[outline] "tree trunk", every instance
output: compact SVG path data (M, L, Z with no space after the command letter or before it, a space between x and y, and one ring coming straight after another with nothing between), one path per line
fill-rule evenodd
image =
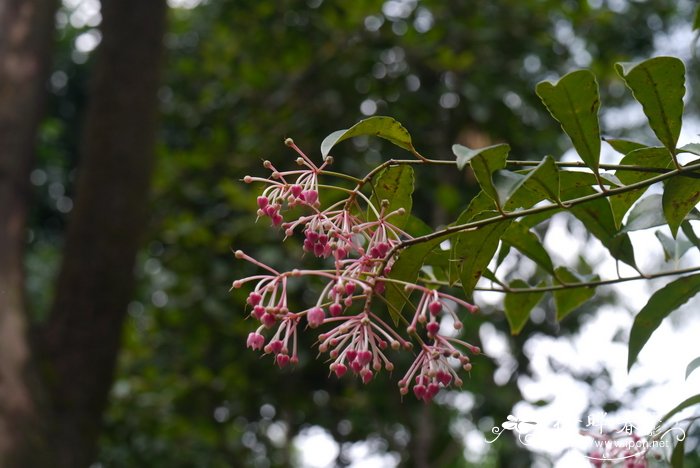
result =
M41 341L47 392L51 400L54 426L50 436L54 467L86 467L94 461L102 415L112 383L126 309L134 288L133 272L137 250L147 222L148 192L153 164L157 109L157 92L160 74L166 11L165 0L102 0L102 42L98 49L93 71L91 92L86 118L74 209L69 220L62 263L58 278L54 302Z
M48 72L55 8L54 0L0 0L0 466L19 466L26 456L41 453L43 441L37 382L31 366L32 357L28 340L23 277L23 256L26 239L26 220L29 201L29 175L33 162L36 135L45 100L45 84Z

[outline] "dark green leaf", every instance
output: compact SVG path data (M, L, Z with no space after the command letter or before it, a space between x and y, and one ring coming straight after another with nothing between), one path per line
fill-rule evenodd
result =
M601 174L600 172L600 177L603 182L607 182L607 183L603 185L610 185L616 187L620 187L624 185L616 175L612 173L606 172L602 172Z
M698 358L693 359L688 365L686 369L685 379L687 380L688 378L692 373L694 371L699 368L700 368L700 357L696 357Z
M578 288L570 288L553 291L556 311L556 319L560 321L595 295L595 288L586 286ZM556 269L556 277L560 279L564 284L576 284L582 282L582 278L562 266ZM600 279L596 276L585 278L587 281Z
M466 210L461 213L454 225L464 224L468 222L476 215L482 212L495 210L495 203L484 191L480 191L470 202Z
M424 221L417 217L412 215L410 215L406 221L403 230L412 236L417 237L425 235L430 233L433 231L431 227L427 225Z
M694 154L700 156L700 143L691 143L683 146L678 149L679 152L685 152Z
M676 442L676 444L672 452L671 458L670 460L671 468L683 468L684 462L685 443L686 437L681 440Z
M510 244L504 241L502 241L501 246L499 250L496 262L496 269L500 266L510 252L511 248Z
M691 224L687 220L681 223L681 228L687 237L696 247L700 248L700 239L696 235L694 230Z
M658 194L652 194L639 201L630 212L626 224L620 232L629 232L646 229L666 224L666 221L663 215L662 204L662 196Z
M460 278L465 294L470 297L476 284L495 253L498 246L500 236L510 224L511 220L504 220L483 226L474 230L459 233L453 251L453 258L459 262ZM498 212L483 212L472 218L469 222L498 216Z
M477 215L483 212L492 212L495 208L495 203L484 191L480 191L470 202L466 210L463 211L455 222L449 226L466 224ZM454 257L459 239L459 233L451 239L452 243L450 269L450 283L453 284L460 280L459 275L460 275L462 260Z
M559 171L561 199L566 200L577 197L580 188L589 188L599 183L593 174L587 172L575 171Z
M551 258L543 246L536 234L531 231L525 226L518 222L513 222L503 234L502 240L508 243L540 266L549 273L554 274L554 269Z
M551 156L547 155L543 159L527 177L524 186L528 189L539 194L544 198L554 201L558 201L560 194L560 183L559 172L554 160Z
M363 120L348 129L335 131L326 137L321 144L321 154L325 158L336 144L349 138L366 135L367 136L376 136L387 140L395 145L412 152L415 152L410 134L400 123L391 117L381 116L374 116Z
M398 258L393 265L388 278L409 283L415 282L426 257L444 238L439 238L427 242L411 245L400 252ZM408 294L401 285L387 281L385 285L385 291L384 295L388 304L388 310L396 326L399 323L401 312L407 302Z
M387 214L397 210L404 207L405 213L392 215L388 220L401 229L409 218L412 207L412 195L414 188L414 180L413 167L406 165L398 165L389 167L381 171L373 184L372 200L375 206L379 209L382 200L386 200L390 203L386 209ZM377 219L373 209L367 208L367 219L372 220Z
M521 186L527 177L526 175L506 170L496 170L492 176L492 182L496 192L499 206L505 206L507 202L511 197Z
M647 148L644 144L628 140L620 139L607 139L606 137L605 141L616 151L621 154L626 155L631 152L638 149Z
M700 29L700 5L696 7L694 17L692 28L693 31Z
M542 298L545 292L534 292L532 293L506 293L504 303L505 315L509 324L512 335L518 335L526 323L532 310ZM509 287L514 288L529 288L529 285L524 281L520 279L516 279L510 283Z
M666 148L660 147L646 147L640 149L631 151L620 162L621 165L636 166L647 168L654 168L662 170L674 165L670 154ZM609 197L614 216L615 224L618 229L622 221L629 208L646 192L647 188L642 188ZM662 172L652 172L628 170L618 170L615 174L622 183L628 185L643 181L653 177Z
M513 187L512 192L507 197L507 202L502 201L503 205L507 211L512 211L518 208L527 208L531 207L542 200L548 199L555 202L559 200L559 172L553 159L551 156L546 156L535 168L524 173L525 177L517 186ZM498 174L503 171L499 171L495 174Z
M685 93L685 66L680 59L673 57L657 57L638 63L616 63L616 71L632 91L635 98L641 105L652 129L664 146L674 153L677 141L680 134L683 110L683 97Z
M572 207L569 211L581 221L592 234L599 239L604 246L608 249L613 257L626 263L636 268L633 247L628 235L624 233L618 234L612 213L610 204L607 199L595 199L588 202ZM579 197L596 193L591 187L582 187L577 189L568 191L567 194L574 197Z
M661 231L656 231L655 234L662 246L664 251L664 256L666 261L677 261L694 245L691 242L685 239L681 238L674 239L666 235Z
M510 146L506 144L500 144L475 150L466 147L455 143L452 148L454 154L456 155L458 168L462 169L468 162L471 166L474 174L483 191L493 199L498 205L498 195L492 181L492 174L496 171L505 167L505 161L510 150Z
M662 202L663 204L663 212L673 235L675 237L681 223L700 200L700 179L688 177L672 177L665 182Z
M628 350L628 371L636 361L639 353L653 333L667 316L699 292L700 284L700 274L695 274L677 279L654 293L644 307L635 318L630 334Z
M536 88L536 92L554 118L561 124L562 128L571 139L576 150L587 166L597 172L599 161L601 141L598 117L598 112L600 105L598 85L593 74L587 70L579 70L567 74L555 83L545 81L538 84Z
M663 424L676 414L683 410L687 408L695 405L700 404L700 394L698 394L688 398L679 404L661 418L657 424L658 427Z

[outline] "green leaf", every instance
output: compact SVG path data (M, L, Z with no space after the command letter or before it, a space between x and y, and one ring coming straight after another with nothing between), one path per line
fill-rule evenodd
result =
M700 29L700 5L696 8L692 27L692 31L696 31L696 30Z
M657 427L663 424L676 414L685 409L692 406L700 403L700 394L697 394L688 398L679 404L662 417L657 424Z
M489 224L473 230L461 232L457 235L457 240L453 248L453 258L459 262L460 278L465 294L470 297L476 284L496 252L501 235L510 224L511 220L504 220ZM499 214L492 211L481 213L471 218L469 222L490 218Z
M505 170L496 170L492 176L492 182L497 194L498 206L505 206L507 202L517 190L521 187L527 176L523 174Z
M501 205L508 211L513 211L518 208L528 208L543 200L548 199L555 202L559 200L560 192L559 172L553 159L550 155L545 157L533 170L515 173L511 172L504 176L504 171L496 171L493 176L493 180L500 199Z
M555 290L553 294L555 303L557 321L560 321L595 295L595 288L583 286L579 288L571 288ZM566 284L574 284L583 282L581 277L563 267L556 268L556 277ZM594 276L590 278L586 278L586 280L599 280L598 276Z
M505 167L507 156L510 150L510 146L506 144L500 144L475 150L469 148L458 144L452 146L453 152L457 158L457 165L460 170L464 168L468 162L471 166L474 174L482 189L487 194L498 204L499 202L498 195L492 181L492 174L496 171Z
M496 269L500 266L510 252L510 251L512 247L508 242L502 241L501 246L499 250L496 262Z
M693 245L690 241L681 238L675 239L668 236L661 231L656 231L655 235L660 242L664 251L664 256L666 261L678 261Z
M685 379L687 380L688 378L692 373L694 371L699 368L700 368L700 357L697 357L688 364L686 370Z
M425 235L433 232L432 228L419 218L413 215L409 215L404 225L403 230L412 236L417 237Z
M644 307L635 318L630 334L628 350L628 371L636 361L639 353L653 333L667 316L698 293L700 289L700 273L679 278L654 293Z
M675 154L676 143L680 134L684 104L683 99L685 92L685 66L680 59L673 57L656 57L639 63L619 63L615 65L617 73L631 90L635 98L641 105L652 129L658 138L670 152Z
M662 202L663 204L663 212L673 235L675 237L681 223L700 200L700 179L688 177L672 177L665 182Z
M412 245L402 250L394 264L388 277L390 279L411 283L415 282L426 257L445 237L426 242ZM385 284L385 291L384 296L387 302L389 312L393 320L395 325L398 325L402 311L408 299L408 294L401 285L388 281Z
M382 200L386 200L390 202L386 210L387 214L404 207L405 214L397 214L390 217L389 221L401 229L409 218L412 207L412 195L414 188L414 177L413 168L408 165L400 165L398 166L391 166L382 170L373 184L372 200L375 207L379 208ZM367 218L369 221L377 219L373 209L367 208Z
M503 234L502 240L514 247L536 263L549 273L554 274L554 269L551 258L543 246L541 241L536 234L531 231L519 222L513 222Z
M559 171L552 156L547 155L543 159L533 171L529 173L523 185L527 189L533 192L537 193L545 199L545 198L555 202L559 200L560 194L560 182Z
M678 151L681 152L691 153L700 156L700 143L690 143L678 148Z
M555 83L545 81L538 84L536 88L536 92L551 114L560 124L571 140L576 150L587 166L597 173L600 153L601 140L598 116L598 112L600 105L598 86L594 75L589 70L579 70L567 74Z
M685 438L677 442L672 452L670 462L671 468L683 468L684 464Z
M629 232L646 229L666 224L666 221L663 215L662 204L662 196L658 194L652 194L639 201L630 212L626 224L620 232Z
M596 178L592 173L577 171L559 171L560 183L560 191L562 200L567 200L578 196L581 188L590 188L593 186L599 184Z
M573 207L569 210L573 215L580 220L589 231L593 235L600 240L602 244L606 247L613 257L626 263L631 266L636 267L633 247L628 235L626 233L618 234L615 224L610 204L608 200L599 198ZM596 193L591 187L582 187L566 192L574 197L579 197Z
M620 162L621 165L636 166L647 168L665 169L673 165L673 162L670 154L664 147L645 147L630 152ZM616 227L619 227L625 215L632 205L646 192L647 188L642 188L609 197L614 217ZM628 170L618 170L615 174L622 183L628 185L647 180L659 174L661 172L652 172Z
M681 223L681 227L684 233L687 237L696 247L700 248L700 240L697 236L691 224L686 220Z
M395 145L411 152L415 152L409 132L397 121L391 117L381 116L375 116L362 120L350 128L336 131L328 135L321 143L321 153L324 158L328 155L333 147L337 144L347 139L358 136L376 136L387 140Z
M635 150L646 148L647 146L641 143L635 142L630 140L620 139L607 139L606 137L605 141L616 151L621 154L626 155L631 152Z
M531 293L506 293L504 303L504 309L506 318L509 324L512 335L518 335L526 323L532 310L542 298L545 292L535 292ZM520 279L516 279L510 283L509 287L514 288L529 288L529 285L524 281Z

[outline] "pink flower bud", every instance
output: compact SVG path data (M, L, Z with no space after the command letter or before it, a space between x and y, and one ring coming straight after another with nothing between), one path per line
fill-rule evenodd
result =
M373 373L372 371L368 369L364 369L361 373L361 378L363 383L366 384L370 382L371 381L373 377Z
M336 363L333 365L331 365L331 370L335 373L338 378L342 377L347 372L347 368L344 364L340 363Z
M290 360L289 356L285 354L276 354L275 360L277 364L280 368L284 368L285 367L289 364Z
M266 328L270 328L274 325L276 321L275 316L267 312L262 316L261 321Z
M307 320L311 328L315 328L319 326L324 323L325 317L325 313L323 309L319 307L314 307L308 311L307 316Z
M426 388L422 384L418 384L413 387L414 396L415 395L417 399L423 399L426 393Z
M429 310L432 315L438 315L440 311L441 312L443 308L442 304L438 301L434 301L429 304Z
M263 196L258 196L257 199L257 204L260 209L263 210L267 207L269 203L269 199L267 197Z
M440 388L438 384L433 382L429 384L426 390L426 398L427 396L429 400L430 399L434 398L437 394L439 392Z
M438 333L440 326L437 322L431 322L426 325L426 329L429 336L434 336Z
M436 379L442 384L445 386L447 386L451 383L452 379L452 377L448 372L442 371L438 371L436 375Z
M264 307L260 305L256 305L253 309L252 315L258 320L261 320L263 316L265 313L265 309Z
M329 310L331 316L336 317L342 314L342 306L338 303L334 303L330 305Z
M281 352L284 346L282 341L275 339L277 340L272 340L268 345L269 348L271 353L277 354Z
M372 353L370 351L366 350L364 351L360 351L357 356L357 361L359 361L363 366L367 364L371 361L372 357Z
M256 332L252 332L248 334L246 346L254 350L259 350L263 348L264 342L264 336Z
M261 301L262 297L259 293L255 292L251 292L248 297L247 299L247 303L253 306L257 306Z
M291 186L291 191L292 195L296 198L298 198L302 191L302 186L297 184Z
M359 361L360 360L354 359L350 364L350 366L355 373L357 373L361 370L363 366Z
M303 198L309 205L313 205L317 202L318 198L318 192L315 190L308 190L303 192L302 191Z

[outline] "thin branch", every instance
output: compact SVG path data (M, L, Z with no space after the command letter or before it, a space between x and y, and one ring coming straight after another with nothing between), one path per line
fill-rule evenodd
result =
M605 192L600 192L564 201L560 204L554 203L537 207L506 213L486 219L448 227L432 233L404 241L393 248L387 258L391 257L394 253L411 245L426 242L456 233L475 229L505 220L514 219L555 210L563 207L567 209L577 205L646 187L680 174L689 173L700 169L700 162L679 168L639 182L624 186L610 189Z
M526 288L510 288L501 283L504 287L498 288L477 287L473 290L478 291L502 293L525 293L548 292L568 289L593 288L598 286L609 285L638 280L647 280L661 277L677 275L696 272L700 271L700 266L688 268L635 276L602 280L574 283L568 283L549 286ZM450 286L449 282L434 280L421 280L427 284L432 284L444 286ZM461 284L458 282L450 285L456 287L461 287Z

